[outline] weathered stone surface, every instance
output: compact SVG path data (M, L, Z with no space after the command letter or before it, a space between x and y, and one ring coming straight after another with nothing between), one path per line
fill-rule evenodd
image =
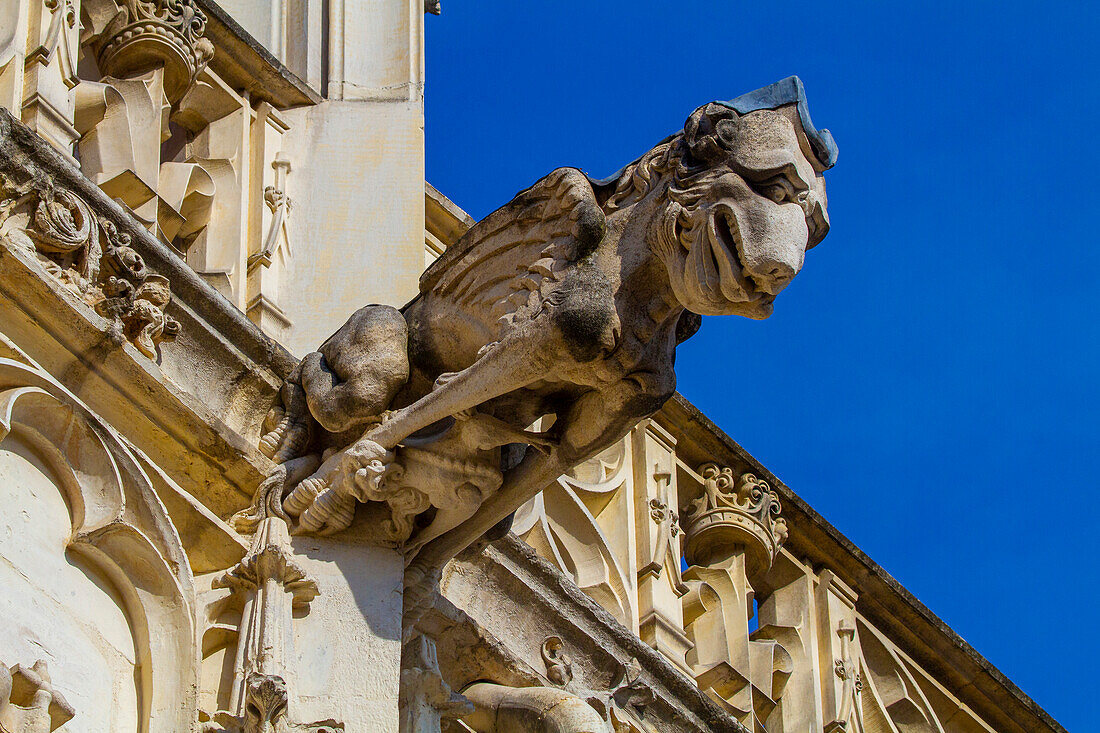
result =
M641 719L663 731L707 731L745 733L739 722L704 695L690 678L576 588L575 584L513 536L497 542L480 555L466 556L450 565L441 584L445 598L467 609L484 634L499 640L512 656L531 666L541 665L542 644L548 630L559 636L572 656L573 678L564 688L595 705L609 724L619 720L622 731L643 730L626 727L627 721ZM472 663L478 656L471 656L468 667L460 657L455 667L444 667L452 683L478 680L479 666ZM480 670L492 669L494 678L507 683L492 667L480 666Z
M0 108L0 173L13 182L41 181L60 197L85 202L102 228L128 240L127 249L136 254L136 259L119 258L122 264L143 265L127 282L142 284L142 277L166 277L175 296L163 313L181 325L173 342L161 342L158 364L127 344L126 310L119 310L119 323L103 301L98 312L65 268L51 266L58 254L41 255L9 236L0 243L0 299L5 334L23 344L30 358L54 374L74 374L74 360L87 368L72 390L113 423L131 425L136 446L163 461L181 487L220 516L229 517L271 466L254 447L264 417L255 410L256 403L269 404L281 383L294 367L294 358L221 297L175 254L148 232L73 166L68 160ZM44 328L49 336L34 336Z

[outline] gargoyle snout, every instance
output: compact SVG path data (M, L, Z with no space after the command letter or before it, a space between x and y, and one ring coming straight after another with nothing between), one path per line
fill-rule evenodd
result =
M771 295L776 295L790 283L798 271L792 264L780 258L767 257L746 266L745 274L752 280L758 290Z

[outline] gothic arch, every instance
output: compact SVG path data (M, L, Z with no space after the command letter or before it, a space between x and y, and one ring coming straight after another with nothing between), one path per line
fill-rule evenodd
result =
M137 730L150 733L189 730L194 722L197 679L193 579L182 545L164 507L128 444L108 425L44 371L11 359L0 358L0 449L16 445L29 446L66 503L71 524L65 550L80 558L108 580L117 597L133 638L138 699ZM4 659L6 663L35 661Z

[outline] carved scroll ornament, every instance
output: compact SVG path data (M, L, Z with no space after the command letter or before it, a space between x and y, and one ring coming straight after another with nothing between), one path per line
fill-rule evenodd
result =
M128 340L145 356L154 360L158 358L158 344L175 339L181 328L180 323L165 313L172 296L167 279L148 270L142 258L131 246L130 235L118 231L114 223L98 216L81 197L72 192L35 180L18 185L0 174L0 243L33 257L65 288L96 310L99 315L115 321Z

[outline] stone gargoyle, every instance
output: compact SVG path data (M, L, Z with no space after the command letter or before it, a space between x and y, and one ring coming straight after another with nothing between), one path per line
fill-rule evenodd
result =
M684 127L611 178L596 181L573 167L555 170L475 225L422 274L419 295L405 307L365 305L317 350L304 358L281 392L282 404L274 409L260 447L281 465L260 488L253 506L236 516L238 527L272 513L294 521L298 532L332 533L350 526L358 503L377 502L389 509L382 523L386 539L420 564L440 564L507 518L516 508L572 466L612 444L674 394L674 349L698 329L701 314L768 318L775 297L801 269L806 251L822 240L828 229L823 172L833 166L837 152L830 132L812 126L801 81L794 76L728 102L709 103L692 112Z

